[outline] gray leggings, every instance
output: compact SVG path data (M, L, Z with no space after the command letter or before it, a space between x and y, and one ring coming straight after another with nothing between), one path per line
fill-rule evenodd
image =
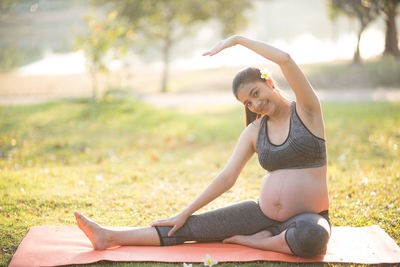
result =
M321 253L325 250L331 231L330 227L329 214L327 210L318 214L312 213L303 213L295 216L284 222L273 220L264 215L256 201L252 200L247 200L236 204L197 215L193 215L189 217L184 225L169 238L167 233L173 228L169 226L155 226L160 239L161 245L165 246L181 244L187 241L208 242L219 241L237 235L251 235L264 230L270 231L273 235L277 235L287 229L285 236L286 242L294 255L305 257L312 256ZM329 223L321 223L321 219Z

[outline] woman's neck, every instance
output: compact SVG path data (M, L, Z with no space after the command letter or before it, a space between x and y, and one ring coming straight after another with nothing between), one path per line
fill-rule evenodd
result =
M275 122L286 121L288 117L290 117L291 106L291 102L286 99L282 97L281 97L280 101L276 103L277 107L274 113L269 116L269 120L273 122Z

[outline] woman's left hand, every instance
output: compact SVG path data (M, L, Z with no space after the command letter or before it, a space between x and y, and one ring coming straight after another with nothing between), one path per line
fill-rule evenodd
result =
M204 53L203 52L203 56L212 56L218 53L224 49L231 47L237 44L237 35L235 35L223 40L222 40L210 50Z
M178 214L174 216L164 220L160 220L152 223L151 224L152 227L159 226L172 226L172 229L169 231L168 236L170 236L174 234L177 230L183 226L186 221L188 217L187 215L181 212L181 213Z

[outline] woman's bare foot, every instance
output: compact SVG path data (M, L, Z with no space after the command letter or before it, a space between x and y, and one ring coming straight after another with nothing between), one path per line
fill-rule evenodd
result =
M241 239L242 241L245 236L240 235L236 235L234 236L233 236L229 238L224 239L222 242L225 244L241 244Z
M107 240L107 235L106 230L96 223L83 215L76 211L74 213L78 226L85 234L91 242L95 250L103 250L112 245Z

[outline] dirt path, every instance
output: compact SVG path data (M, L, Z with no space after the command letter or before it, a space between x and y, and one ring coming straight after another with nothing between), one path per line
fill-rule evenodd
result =
M145 95L141 96L141 99L148 103L163 107L174 107L189 106L187 107L196 106L216 106L236 104L237 101L231 92L207 92L205 93L170 94L165 95L159 94ZM317 93L322 102L345 102L360 101L364 102L375 101L400 101L400 89L388 89L366 90L323 90L317 91ZM285 91L285 93L289 99L294 99L294 93Z
M161 107L172 108L203 107L214 106L212 107L235 105L237 101L231 92L210 91L208 92L176 93L162 94L142 94L136 95L136 97L150 104ZM364 102L373 101L400 101L400 89L387 89L365 90L359 90L355 89L351 90L319 90L317 93L322 102L343 102L360 101ZM61 99L79 97L90 97L87 95L83 95L78 94L74 95L41 95L19 96L0 96L0 105L20 105L38 103ZM289 92L285 92L289 99L294 99L293 93Z

